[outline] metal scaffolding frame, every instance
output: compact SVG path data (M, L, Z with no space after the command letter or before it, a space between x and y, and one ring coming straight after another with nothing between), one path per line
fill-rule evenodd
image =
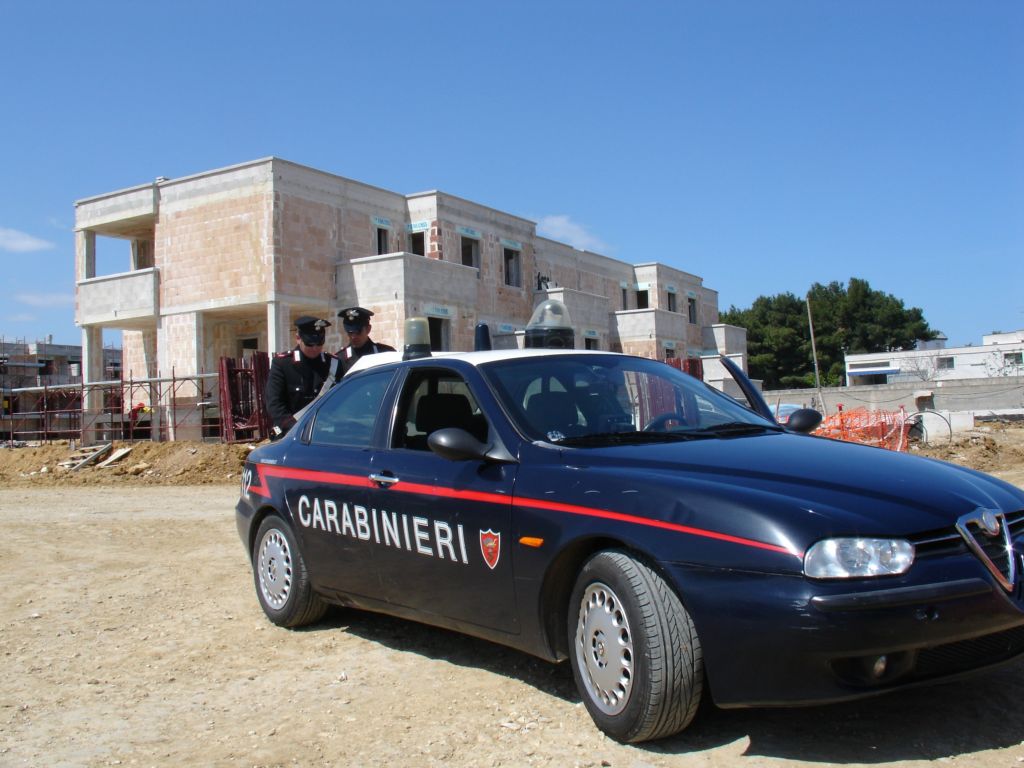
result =
M86 443L98 440L177 440L187 430L194 439L220 439L220 404L218 398L218 373L202 373L179 376L172 370L171 377L119 380L63 385L17 388L9 390L10 406L0 418L0 432L6 440L45 443L57 440L79 440Z

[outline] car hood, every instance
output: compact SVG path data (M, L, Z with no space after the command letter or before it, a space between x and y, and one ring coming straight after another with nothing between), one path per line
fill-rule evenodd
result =
M820 537L836 535L908 536L952 527L960 515L982 508L1008 512L1024 509L1024 491L990 476L960 466L872 447L797 434L768 432L760 435L659 444L563 450L562 459L571 466L596 470L585 475L602 478L601 485L610 488L631 484L643 493L646 513L684 524L715 522L716 529L736 527L739 534L775 540L782 538L799 548Z

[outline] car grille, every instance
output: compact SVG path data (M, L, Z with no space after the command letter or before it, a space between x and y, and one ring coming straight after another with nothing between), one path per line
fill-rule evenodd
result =
M931 558L963 554L970 551L963 537L956 530L934 532L909 539L915 546L915 558ZM1002 536L991 537L982 532L979 526L972 524L970 530L980 547L996 568L1005 576L1009 576L1011 553L1007 552ZM1013 556L1020 558L1024 551L1024 509L1004 515L1010 532L1010 538L1014 545ZM1016 590L1020 592L1019 583Z
M1003 661L1024 652L1024 625L1013 629L972 639L921 650L918 654L914 672L914 678L923 679L952 674Z
M1008 552L1004 535L1000 529L998 536L989 537L978 522L972 521L966 523L967 532L981 550L980 554L974 553L958 530L939 530L909 539L914 547L914 558L920 560L942 557L952 557L969 553L981 560L986 568L990 566L998 573L1002 588L1019 602L1024 601L1024 509L1005 514L1011 547Z
M946 555L960 551L966 551L966 546L962 538L957 531L945 529L910 537L910 541L914 543L918 556ZM1010 528L1012 538L1017 539L1024 531L1024 509L1004 515Z

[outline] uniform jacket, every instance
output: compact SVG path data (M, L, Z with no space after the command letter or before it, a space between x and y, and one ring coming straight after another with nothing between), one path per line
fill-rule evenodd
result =
M333 356L327 353L322 353L312 359L308 357L296 346L293 350L275 355L271 363L266 392L266 402L274 427L280 427L282 432L291 427L294 421L293 415L313 400L328 377Z
M396 351L395 348L385 344L373 342L372 339L367 339L366 343L361 347L355 350L351 345L345 347L338 352L337 356L340 361L340 374L339 378L345 374L355 363L360 357L366 354L371 354L379 352L391 352Z

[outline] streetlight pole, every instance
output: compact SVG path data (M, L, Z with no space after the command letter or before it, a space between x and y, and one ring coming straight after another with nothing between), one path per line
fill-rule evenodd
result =
M821 387L818 360L816 352L816 347L813 322L810 300L810 295L808 292L806 299L807 311L812 349L812 354L815 378L815 383L821 405L822 414L827 416L827 411Z

